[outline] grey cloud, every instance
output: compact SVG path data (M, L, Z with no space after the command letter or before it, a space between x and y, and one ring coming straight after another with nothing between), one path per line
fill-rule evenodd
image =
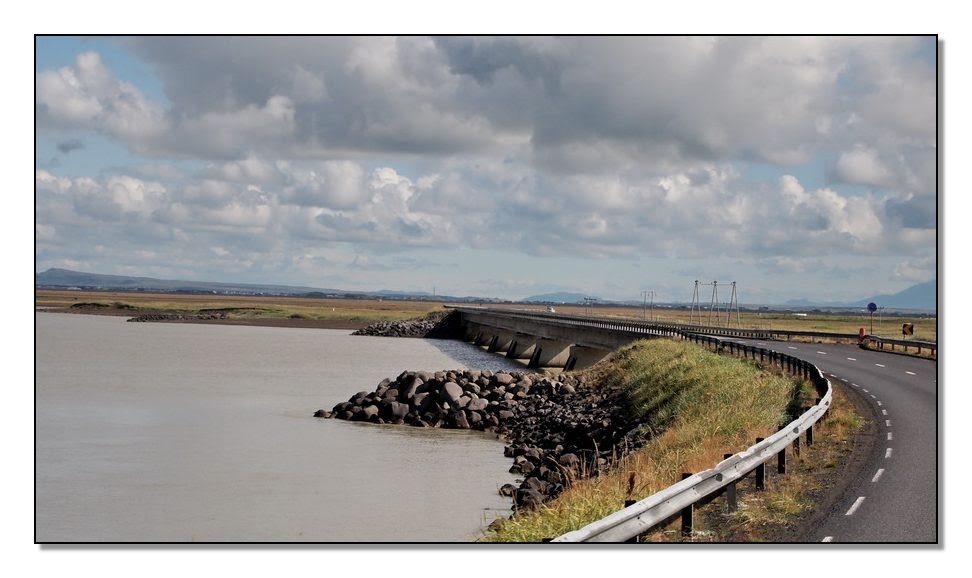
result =
M64 141L58 142L56 146L59 151L64 154L68 154L73 151L83 149L85 146L81 140L76 138L72 138Z

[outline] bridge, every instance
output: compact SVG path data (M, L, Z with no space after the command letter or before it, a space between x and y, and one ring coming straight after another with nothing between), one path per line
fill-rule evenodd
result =
M859 334L761 329L748 329L668 323L647 323L630 320L610 319L493 308L457 307L466 340L487 347L489 351L505 354L507 358L526 361L530 368L554 367L570 370L587 367L603 359L618 348L636 340L680 335L687 332L735 338L788 341L795 337L825 338L832 341L858 343Z
M488 348L489 352L504 353L508 359L526 360L530 368L555 367L571 370L589 366L603 359L615 350L635 340L674 335L676 330L658 325L529 312L467 307L456 308L460 315L465 339Z

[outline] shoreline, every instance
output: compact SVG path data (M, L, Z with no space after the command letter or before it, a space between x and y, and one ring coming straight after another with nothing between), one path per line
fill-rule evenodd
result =
M331 320L324 320L300 318L248 318L246 319L190 319L146 321L148 323L181 323L248 326L323 329L342 329L354 330L367 327L371 322L365 321L355 321L335 319ZM79 310L68 307L35 307L35 313L62 313L76 315L117 316L132 318L152 314L162 314L166 312L136 311L112 308Z

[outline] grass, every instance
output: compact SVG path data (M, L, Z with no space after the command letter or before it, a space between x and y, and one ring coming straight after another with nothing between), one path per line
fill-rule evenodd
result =
M159 293L125 292L90 292L39 290L35 292L36 305L47 307L68 307L76 303L100 303L129 314L149 312L191 314L216 310L224 312L230 319L304 319L365 324L377 321L394 321L414 318L443 309L443 303L438 302L370 299L340 299L289 297L208 295L180 295Z
M806 317L796 316L793 312L779 311L740 311L738 325L734 314L732 318L732 326L747 329L766 329L857 334L862 326L871 333L872 320L868 314L855 314L843 312L806 311ZM895 315L881 314L873 317L873 334L887 338L901 338L901 324L907 322L914 324L914 335L908 339L935 341L937 337L937 317L925 315ZM640 321L648 317L641 306L598 306L590 309L580 305L557 305L557 313L633 320ZM661 308L656 306L651 313L655 322L666 323L699 324L697 312L694 323L689 309ZM701 325L726 326L725 312L718 321L714 318L710 321L707 312L703 312ZM546 308L536 305L526 305L540 312ZM523 309L525 304L515 304L507 307Z
M754 491L752 479L738 483L738 511L727 514L724 499L718 498L696 510L695 527L698 531L688 541L747 542L792 541L798 537L786 533L800 517L811 513L817 508L820 494L843 474L844 465L852 450L854 437L867 423L854 410L848 398L840 387L835 387L833 401L825 419L815 425L815 443L811 446L804 445L798 457L789 449L787 455L787 474L777 475L775 467L767 467L766 491ZM651 535L653 541L682 540L676 531L669 529Z
M715 354L690 343L671 340L641 341L622 349L606 367L596 368L602 378L627 389L632 401L632 411L645 419L644 432L652 436L645 446L623 460L607 474L591 479L578 480L556 499L538 510L519 514L498 524L482 539L499 542L536 542L574 530L620 509L626 499L640 500L678 481L682 472L694 472L713 467L725 453L736 452L751 446L757 436L765 437L786 421L787 408L793 396L802 391L802 384L761 369L749 362Z

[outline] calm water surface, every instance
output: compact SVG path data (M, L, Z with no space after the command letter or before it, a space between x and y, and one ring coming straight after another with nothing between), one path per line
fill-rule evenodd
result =
M36 319L36 541L322 541L327 542L472 541L494 517L509 513L509 500L497 495L498 487L513 480L500 442L478 433L360 424L309 417L316 409L329 407L407 369L514 368L503 359L458 342L349 336L348 331L180 324L127 323L124 318L37 312Z

